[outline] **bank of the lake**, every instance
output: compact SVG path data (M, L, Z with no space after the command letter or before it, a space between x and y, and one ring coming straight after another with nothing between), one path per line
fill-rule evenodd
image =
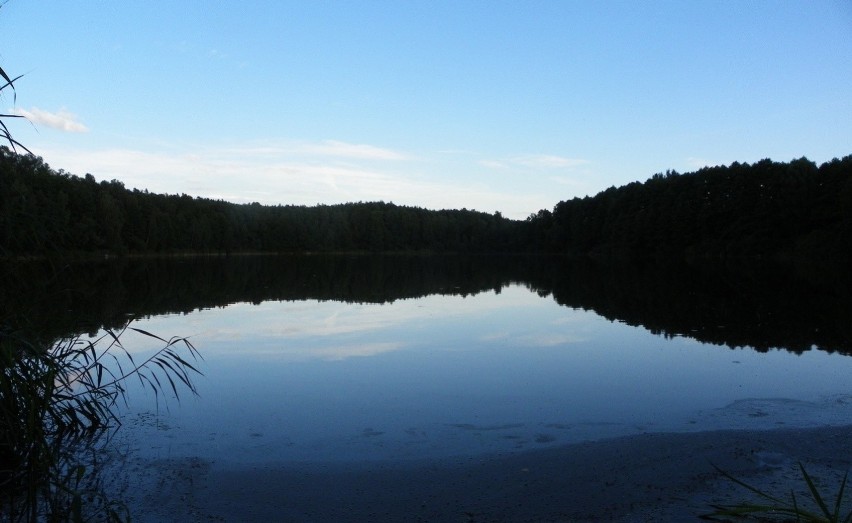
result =
M802 462L828 495L835 492L852 461L852 426L810 428L646 434L569 445L508 455L468 456L416 461L385 461L338 464L330 463L267 463L256 465L235 465L223 460L208 461L197 458L153 460L133 459L128 465L127 500L137 521L476 521L538 522L551 521L691 521L712 510L710 504L729 504L756 500L754 495L714 471L714 464L753 485L784 498L795 487L800 501L808 498L797 466Z

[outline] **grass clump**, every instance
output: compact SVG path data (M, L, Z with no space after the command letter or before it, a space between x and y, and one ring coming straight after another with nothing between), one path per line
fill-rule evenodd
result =
M140 329L126 326L117 333L110 330L97 339L70 338L43 345L26 340L8 331L0 331L0 521L87 521L91 519L118 521L130 519L126 509L106 496L100 484L95 446L106 439L120 424L118 410L122 403L126 405L127 385L130 379L138 379L142 386L153 391L158 401L161 392L170 391L177 397L179 386L197 394L192 375L200 373L195 364L201 356L187 338L163 339ZM119 339L126 328L162 342L162 347L144 361L137 362Z
M849 473L845 474L832 503L821 494L814 481L800 462L799 469L808 489L810 508L802 506L791 488L789 499L781 499L748 484L715 466L720 474L757 495L761 501L752 503L746 502L733 505L711 505L716 511L701 516L702 519L717 521L746 520L763 521L789 521L813 523L852 523L852 511L843 514L842 507Z

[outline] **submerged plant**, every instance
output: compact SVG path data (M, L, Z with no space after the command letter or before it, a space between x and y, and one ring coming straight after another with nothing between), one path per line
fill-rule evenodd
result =
M191 378L200 372L194 364L202 356L187 338L164 339L140 329L126 326L117 333L110 330L97 339L69 338L43 346L7 332L0 332L0 520L17 521L83 521L83 515L96 511L109 520L120 520L121 508L105 497L99 486L96 472L97 464L85 461L82 456L113 429L120 425L118 407L127 400L127 381L138 379L142 386L153 391L158 401L160 393L169 390L177 397L179 384L197 395L197 390ZM165 344L144 361L137 362L119 340L127 328Z
M799 467L802 476L807 485L811 503L818 509L809 509L800 505L792 488L789 501L775 497L734 477L714 465L717 471L730 480L754 493L765 501L754 503L742 503L734 505L710 505L716 510L712 513L701 516L702 519L718 521L728 521L732 518L742 520L749 519L761 521L790 521L816 523L852 523L852 511L843 516L841 511L848 474L844 475L831 508L817 488L812 478L800 462Z

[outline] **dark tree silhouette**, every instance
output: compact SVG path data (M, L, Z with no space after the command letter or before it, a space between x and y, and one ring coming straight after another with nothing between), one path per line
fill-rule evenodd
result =
M852 155L818 166L804 157L785 164L763 160L752 165L735 162L729 166L708 167L693 173L682 174L672 171L655 175L643 183L635 182L619 188L612 187L595 196L559 202L552 213L541 212L529 218L536 247L541 250L576 254L595 253L599 254L626 253L645 255L684 254L695 257L784 256L850 258L852 249Z

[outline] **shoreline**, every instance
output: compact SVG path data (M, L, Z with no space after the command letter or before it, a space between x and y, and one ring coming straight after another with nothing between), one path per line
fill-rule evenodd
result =
M247 465L193 458L152 460L132 459L124 465L124 497L135 521L507 521L690 521L712 511L711 504L732 504L755 500L755 495L716 472L713 464L751 485L788 500L791 487L797 489L797 500L809 499L797 465L801 462L831 502L843 476L852 464L852 425L809 428L640 434L515 453L406 461L372 461L352 463L266 463Z

